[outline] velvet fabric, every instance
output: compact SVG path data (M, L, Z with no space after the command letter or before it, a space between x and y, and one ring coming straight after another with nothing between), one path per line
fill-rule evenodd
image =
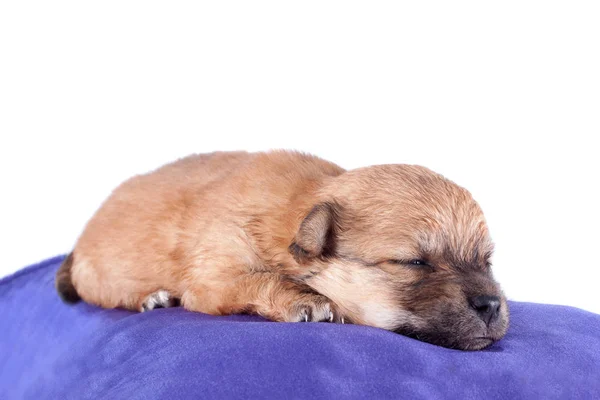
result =
M527 399L600 398L600 315L569 307L511 302L511 322L509 332L503 340L483 351L469 352L446 349L371 327L322 323L274 323L252 316L217 317L184 311L180 308L160 309L141 314L122 310L104 310L81 302L73 306L63 304L54 291L54 273L62 260L62 255L25 269L0 281L0 399L256 399L260 398L299 399L351 398L360 399Z

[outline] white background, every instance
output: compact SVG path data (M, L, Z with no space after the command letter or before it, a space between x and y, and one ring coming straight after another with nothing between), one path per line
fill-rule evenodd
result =
M600 313L599 209L598 178L599 167L597 138L600 131L600 13L598 1L488 2L351 2L156 2L152 1L52 2L5 1L0 4L0 275L6 275L30 263L70 250L88 218L115 186L128 177L190 153L237 149L291 148L309 151L350 168L379 163L416 163L430 167L470 189L485 211L497 248L494 263L497 276L511 299L572 305Z

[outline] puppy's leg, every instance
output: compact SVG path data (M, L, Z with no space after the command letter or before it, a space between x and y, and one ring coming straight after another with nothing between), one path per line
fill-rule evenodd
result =
M326 297L311 290L306 286L282 279L279 275L271 273L254 273L242 276L229 285L218 287L205 285L186 291L182 297L182 305L189 310L218 315L224 315L245 312L249 312L258 314L274 321L293 322L308 322L312 321L335 322L342 322L343 318L332 301Z
M159 290L147 296L142 303L139 311L143 312L152 310L156 308L164 308L175 307L179 305L179 300L171 295L171 293L165 290Z

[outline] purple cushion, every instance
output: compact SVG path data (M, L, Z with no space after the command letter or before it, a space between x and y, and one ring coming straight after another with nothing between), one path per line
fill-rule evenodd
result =
M45 399L264 398L412 398L435 399L509 398L513 399L600 398L600 315L568 307L511 302L511 326L506 338L485 351L469 352L446 349L370 327L321 323L275 323L251 316L216 317L174 309L161 309L142 314L119 310L104 310L82 303L70 307L61 303L53 288L54 275L63 257L58 257L30 267L0 281L0 309L2 321L0 332L0 399Z

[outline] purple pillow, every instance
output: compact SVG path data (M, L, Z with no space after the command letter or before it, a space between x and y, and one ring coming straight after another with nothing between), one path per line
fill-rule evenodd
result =
M2 321L0 332L0 399L136 399L239 398L350 398L489 399L496 398L527 399L600 398L600 315L568 307L511 302L511 326L505 338L486 350L475 352L452 350L421 342L376 328L322 323L274 323L252 316L217 317L185 311L179 308L161 309L141 314L120 310L105 310L82 303L72 306L63 305L54 291L54 273L63 259L62 255L25 269L0 281L0 309Z

